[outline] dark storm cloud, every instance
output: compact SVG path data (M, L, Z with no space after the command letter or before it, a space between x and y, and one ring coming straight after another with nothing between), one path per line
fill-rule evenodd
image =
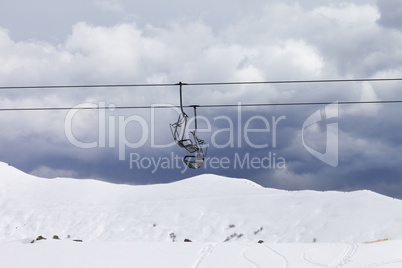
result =
M381 16L378 21L379 24L385 27L392 28L400 30L402 30L402 5L401 1L395 0L378 0L377 5L381 14Z
M77 84L109 84L247 81L379 77L400 77L402 73L400 57L402 38L400 33L383 27L400 27L384 15L394 8L387 2L360 1L340 2L304 1L300 3L289 1L231 1L215 3L180 1L161 3L154 1L125 1L105 0L92 2L72 1L58 4L43 2L25 12L28 1L14 2L0 12L0 85ZM400 158L402 126L399 119L401 109L400 104L340 105L338 118L320 122L303 129L304 121L318 111L325 109L325 105L242 108L199 109L198 114L205 117L210 124L210 131L199 132L199 136L209 142L208 160L200 170L186 170L181 160L187 153L173 144L169 124L177 120L178 113L172 109L158 110L114 110L113 106L146 106L154 104L179 104L178 87L146 88L79 88L68 90L3 90L0 94L0 107L70 107L80 104L106 107L105 114L95 110L78 111L69 122L69 111L49 112L1 112L0 159L33 174L46 177L63 176L81 178L93 178L120 183L141 184L173 181L204 173L213 173L227 176L248 178L268 187L288 189L343 190L369 189L394 196L402 197ZM183 91L184 104L216 104L363 101L400 99L400 82L346 83L187 87ZM325 155L327 142L327 123L339 123L338 165L334 167L313 156L306 147ZM274 130L272 118L285 117ZM244 132L248 120L253 117L247 128L263 130L259 132ZM201 120L200 129L207 129L206 122ZM76 141L86 144L87 148L79 148Z

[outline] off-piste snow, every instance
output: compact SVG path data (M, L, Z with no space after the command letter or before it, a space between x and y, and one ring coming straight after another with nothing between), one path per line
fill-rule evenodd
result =
M0 162L0 266L7 267L212 267L402 267L402 201L365 190L350 192L287 191L265 188L246 179L237 179L211 175L202 175L168 184L146 185L130 185L114 184L101 181L65 178L45 179L27 174L5 163Z

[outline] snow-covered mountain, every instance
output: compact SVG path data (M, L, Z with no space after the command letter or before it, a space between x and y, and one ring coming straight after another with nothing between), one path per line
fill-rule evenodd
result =
M81 239L85 241L131 241L140 242L181 241L188 239L197 242L256 242L260 240L271 243L278 242L295 242L358 243L380 239L402 240L402 201L369 191L341 192L287 191L264 188L246 179L235 179L212 175L202 175L174 183L142 186L121 185L92 180L82 180L62 178L46 179L26 174L5 163L0 163L0 241L19 241L28 242L40 235L47 237L57 235L61 238Z

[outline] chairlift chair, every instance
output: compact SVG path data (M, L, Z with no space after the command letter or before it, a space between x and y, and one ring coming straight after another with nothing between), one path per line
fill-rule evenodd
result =
M181 112L176 123L170 124L172 135L175 142L177 144L184 149L189 153L196 153L196 155L188 155L184 157L183 161L189 168L196 169L200 168L205 160L207 149L207 145L204 140L199 139L196 134L197 128L197 123L196 106L191 106L194 108L195 126L194 131L189 132L193 135L193 140L185 137L187 126L188 115L184 112L182 102L182 84L180 81L180 104ZM203 151L205 147L205 152Z
M208 147L204 140L199 139L196 134L196 130L192 132L191 132L197 145L198 150L195 152L197 152L195 156L193 155L187 155L183 160L185 164L189 167L193 169L197 169L200 168L205 160L206 155ZM205 153L204 151L205 148Z

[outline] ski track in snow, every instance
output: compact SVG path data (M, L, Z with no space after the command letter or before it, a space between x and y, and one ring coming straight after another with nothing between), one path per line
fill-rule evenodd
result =
M261 268L261 266L257 263L252 260L246 256L246 252L248 251L248 247L245 247L242 251L242 257L244 261L245 259L245 261L250 263L256 268Z
M386 265L396 264L398 263L402 263L402 259L395 259L397 260L383 261L379 262L363 266L361 266L361 268L372 267L378 267ZM402 264L398 264L398 267L402 267ZM392 267L394 267L393 265Z
M345 250L343 255L341 256L341 260L336 262L329 267L336 267L336 268L345 266L346 264L350 262L357 251L359 247L357 244L347 244L346 250Z
M257 268L274 267L281 267L280 265L278 266L277 262L279 261L275 262L276 257L274 256L278 255L281 256L281 261L285 261L286 263L286 258L285 258L280 254L273 250L269 250L275 254L267 254L266 251L265 247L267 246L258 244L256 245L250 246L250 244L241 243L239 242L235 242L235 244L237 244L244 248L241 251L240 256L244 263L250 263L253 267Z
M331 263L329 264L322 263L313 259L310 254L311 253L318 251L323 251L323 249L324 248L315 248L311 250L304 252L303 257L305 261L316 266L321 267L335 268L339 268L344 266L350 262L357 251L359 247L357 244L347 244L346 246L345 244L345 249L342 254ZM324 249L329 249L330 245L325 248Z
M210 254L211 254L216 245L215 243L210 243L205 246L204 247L201 251L201 252L199 256L193 265L192 268L198 268L200 264L201 264L205 257L206 257Z
M283 265L284 268L288 268L289 266L287 258L283 255L277 251L266 245L264 245L266 248L273 252L277 255L282 259Z
M363 265L365 266L361 266L358 268L375 267L379 267L384 266L391 267L402 267L402 258L397 258L399 259L384 260L369 264ZM390 265L391 265L393 266L387 266ZM392 264L396 265L394 266ZM402 254L397 254L400 255Z
M309 255L306 256L305 254L303 257L305 261L316 266L321 267L329 267L325 265L314 261L314 260L311 259Z
M322 250L322 248L315 248L304 252L303 255L303 259L307 262L316 266L321 267L328 267L327 265L323 264L312 259L310 253L317 252L315 251ZM329 248L329 246L326 246L326 248Z

